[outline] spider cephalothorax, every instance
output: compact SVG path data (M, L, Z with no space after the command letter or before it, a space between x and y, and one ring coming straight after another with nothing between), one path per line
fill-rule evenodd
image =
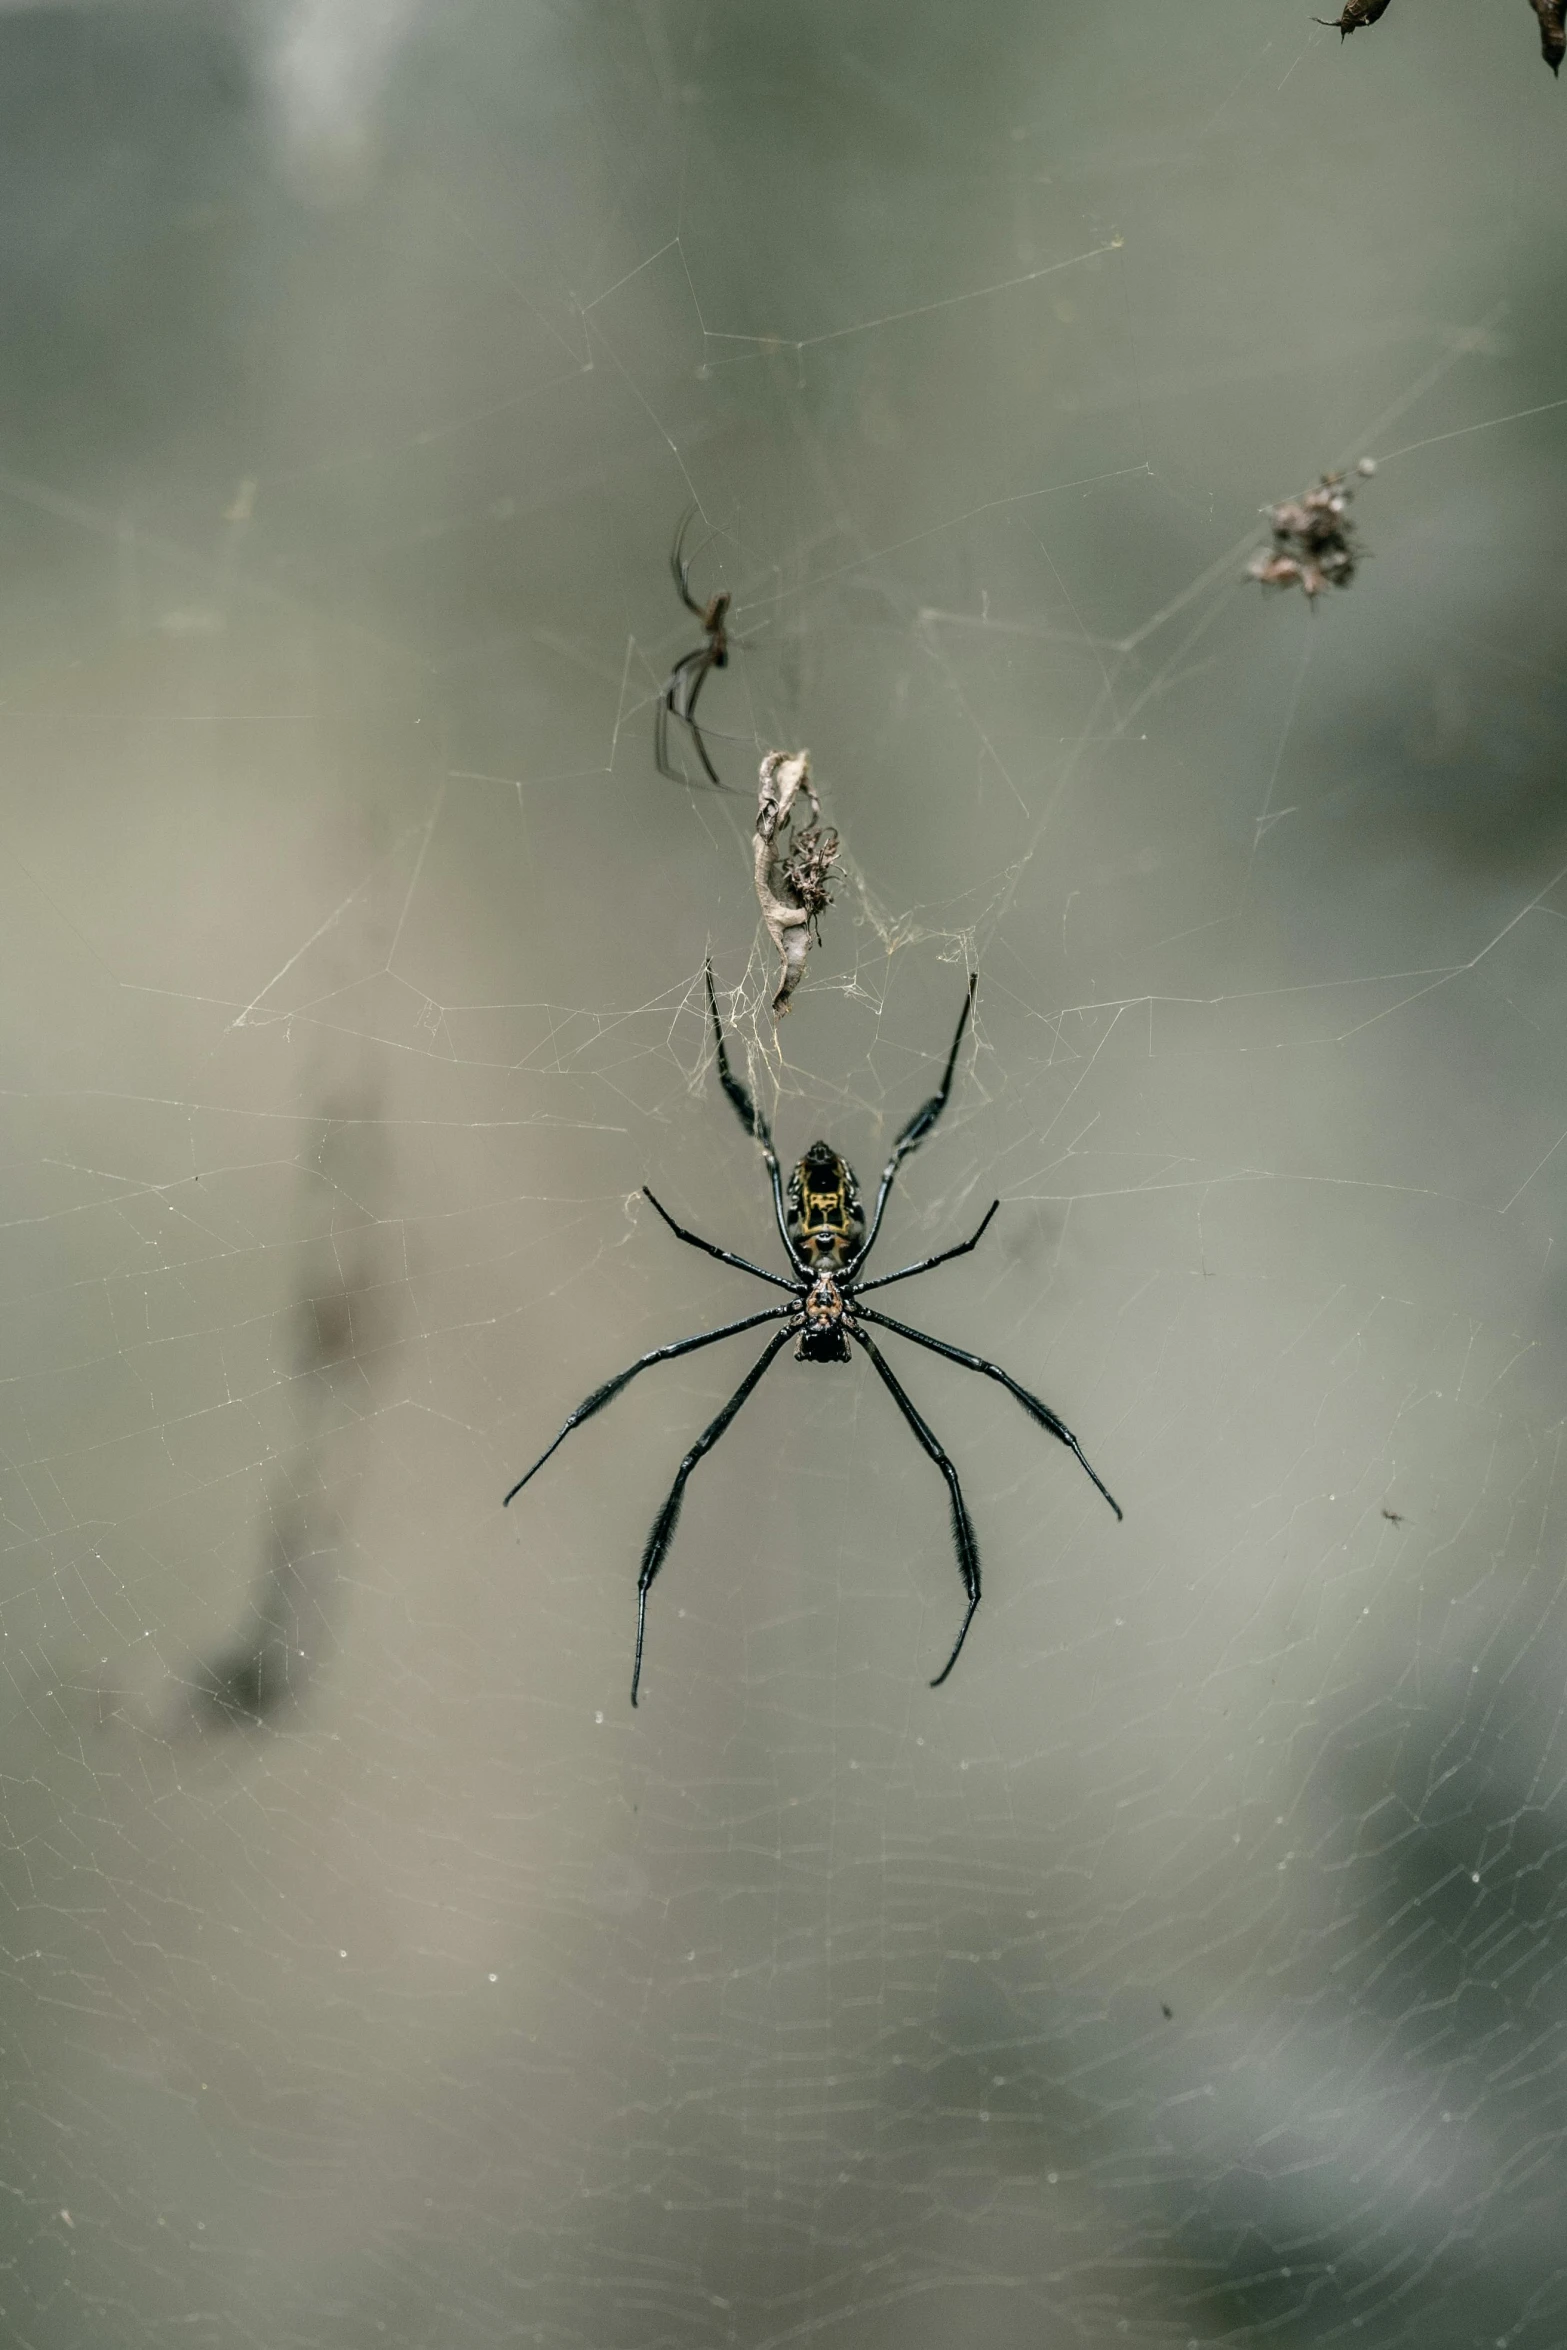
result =
M830 1363L847 1363L850 1359L845 1324L849 1310L847 1298L829 1270L818 1271L803 1301L801 1309L802 1320L796 1352L796 1360Z
M968 1605L956 1641L933 1687L944 1682L957 1662L981 1595L977 1542L955 1468L864 1325L875 1325L1004 1386L1033 1419L1070 1449L1119 1519L1122 1513L1063 1421L1000 1367L860 1304L867 1293L932 1269L975 1248L1001 1203L994 1201L971 1238L868 1282L859 1277L876 1240L898 1166L932 1131L946 1105L977 982L972 975L938 1090L901 1128L884 1169L868 1229L852 1169L826 1142L813 1142L789 1178L787 1213L780 1170L767 1121L729 1065L709 966L706 984L720 1083L746 1130L759 1144L768 1173L777 1229L792 1270L789 1277L767 1269L677 1225L649 1191L645 1196L678 1237L723 1262L790 1292L790 1302L652 1350L593 1392L570 1416L554 1441L504 1498L509 1504L573 1429L603 1408L642 1370L767 1323L782 1323L735 1392L687 1453L646 1542L638 1582L638 1617L631 1699L636 1706L641 1672L648 1592L673 1542L687 1481L698 1462L714 1447L792 1334L797 1338L796 1360L847 1364L851 1341L865 1353L917 1439L946 1481L952 1508L952 1538Z

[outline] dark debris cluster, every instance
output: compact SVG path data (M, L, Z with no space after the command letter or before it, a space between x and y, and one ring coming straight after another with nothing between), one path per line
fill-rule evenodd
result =
M1272 546L1259 550L1248 566L1248 576L1271 588L1299 585L1308 599L1313 599L1328 586L1347 587L1362 556L1348 509L1355 485L1339 472L1324 473L1317 485L1298 496L1266 509L1272 534ZM1362 460L1356 471L1363 477L1375 470L1370 460Z

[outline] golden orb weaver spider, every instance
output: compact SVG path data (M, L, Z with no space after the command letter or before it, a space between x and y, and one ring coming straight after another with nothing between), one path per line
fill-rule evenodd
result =
M572 1431L606 1406L642 1371L769 1322L783 1322L734 1393L688 1451L648 1536L641 1563L631 1704L638 1705L648 1594L673 1542L688 1480L696 1466L716 1445L791 1336L797 1339L796 1360L840 1364L850 1362L850 1339L867 1355L917 1439L946 1481L951 1501L953 1546L968 1605L956 1641L932 1688L943 1685L958 1660L981 1596L979 1549L955 1468L864 1326L871 1323L1003 1386L1033 1418L1071 1451L1119 1520L1124 1515L1065 1422L997 1365L860 1304L865 1294L933 1269L976 1248L1001 1203L994 1199L971 1238L868 1282L859 1277L877 1239L897 1168L930 1135L949 1100L957 1057L975 997L978 977L972 973L939 1087L900 1130L885 1168L868 1229L853 1170L827 1143L815 1141L792 1171L786 1198L768 1121L730 1067L709 963L705 984L720 1084L746 1131L759 1144L769 1177L777 1230L792 1269L792 1278L770 1271L679 1226L647 1188L644 1194L678 1239L789 1293L792 1301L652 1350L594 1391L572 1413L548 1448L506 1494L508 1506Z

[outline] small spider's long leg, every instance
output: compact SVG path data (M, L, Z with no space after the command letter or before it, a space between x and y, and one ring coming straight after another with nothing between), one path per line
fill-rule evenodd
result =
M912 1116L897 1137L883 1174L868 1234L854 1261L845 1269L845 1278L853 1281L874 1246L893 1181L901 1161L927 1139L946 1106L950 1095L958 1052L971 1013L977 988L977 974L970 972L967 990L939 1088Z
M711 637L688 667L684 692L678 707L678 713L694 730L696 726L695 704L708 674L715 668L727 666L727 650L725 641Z
M688 529L700 509L695 501L687 508L680 521L670 555L670 570L682 602L699 620L704 618L703 608L692 599L689 583L689 568L683 557L684 542Z
M1005 1387L1024 1409L1072 1452L1119 1521L1123 1519L1122 1509L1088 1461L1077 1438L1059 1417L997 1365L869 1309L859 1309L865 1318L965 1368L989 1377Z
M677 693L678 670L670 682L669 705L672 713L685 721L703 771L716 789L727 790L711 760L696 715L696 703L706 678L713 668L726 665L727 655L721 640L711 637L707 644L679 666L685 672L683 690Z
M671 712L668 697L673 678L661 693L655 706L654 721L654 744L655 764L659 773L669 780L689 787L689 779L670 760L668 741L668 723Z
M653 1194L644 1186L644 1194L676 1236L732 1267L744 1270L766 1281L795 1292L799 1285L734 1253L706 1240L677 1224Z
M977 1542L954 1466L873 1341L858 1327L851 1334L870 1359L926 1453L938 1466L948 1485L952 1507L952 1538L968 1604L955 1644L944 1667L929 1685L933 1688L941 1686L955 1667L981 1596L980 1566Z
M715 1044L719 1082L747 1133L760 1145L769 1174L779 1236L790 1262L798 1269L801 1261L789 1238L782 1194L780 1169L768 1122L748 1090L731 1071L717 1005L710 959L705 970L707 997Z
M709 668L712 664L712 645L705 643L680 659L673 668L664 690L663 700L670 714L691 725L691 705Z
M709 756L703 735L693 715L686 713L686 722L700 763L711 784L717 789L728 792L735 788L724 784Z
M655 704L654 719L654 751L656 768L666 779L691 788L694 780L673 762L669 750L668 728L670 717L679 718L690 727L707 780L715 789L740 796L718 776L685 706L691 697L687 678L694 665L702 675L710 664L709 648L703 645L684 657L671 672Z
M655 706L654 763L665 779L691 787L694 779L674 765L669 753L668 728L670 717L679 718L688 727L704 774L713 788L735 796L743 796L721 779L707 752L704 739L692 713L692 705L709 668L721 664L709 642L682 657L671 672Z
M787 1306L763 1310L724 1326L651 1350L626 1369L595 1390L573 1411L549 1447L504 1496L505 1508L547 1461L569 1433L612 1401L632 1380L648 1367L677 1358L770 1321L787 1318L795 1309Z
M980 1225L971 1238L923 1260L854 1287L856 1297L932 1269L946 1262L971 1252L978 1245L1000 1205L999 1199L992 1202Z
M776 1334L730 1399L704 1431L682 1461L669 1494L652 1526L644 1551L638 1582L638 1615L631 1704L637 1706L645 1630L647 1594L664 1561L677 1528L685 1486L696 1464L714 1447L792 1334L788 1328Z

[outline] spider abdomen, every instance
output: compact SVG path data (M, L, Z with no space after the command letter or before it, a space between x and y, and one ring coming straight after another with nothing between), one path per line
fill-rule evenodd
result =
M823 1141L814 1142L791 1174L788 1192L788 1229L791 1242L805 1265L845 1265L857 1254L864 1237L865 1224L856 1179L849 1165Z

